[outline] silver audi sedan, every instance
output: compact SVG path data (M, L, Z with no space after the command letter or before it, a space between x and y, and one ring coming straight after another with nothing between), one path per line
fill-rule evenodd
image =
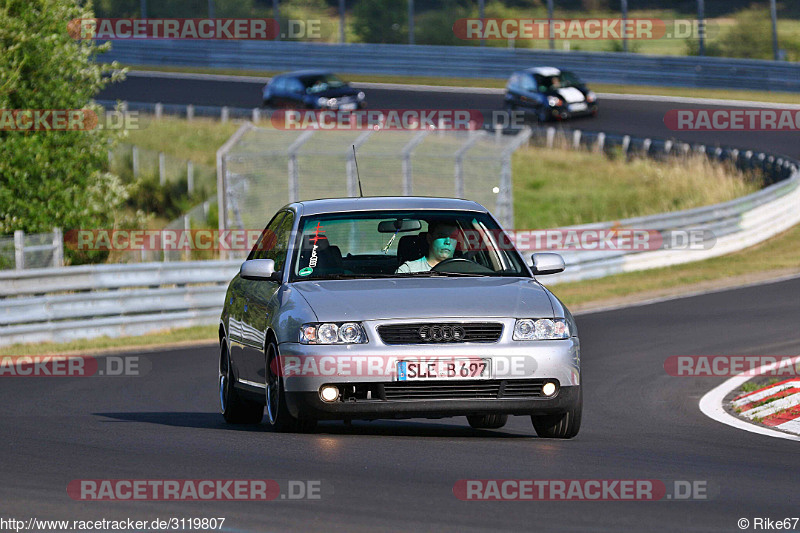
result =
M555 253L532 254L528 265L488 210L476 202L456 199L417 197L371 197L302 201L285 206L272 218L229 287L220 321L219 393L222 414L229 423L260 423L266 410L268 424L277 431L311 431L319 420L465 417L473 428L494 429L504 426L509 415L530 416L537 435L550 438L572 438L578 433L581 420L580 348L575 321L565 306L535 278L564 270L564 261Z

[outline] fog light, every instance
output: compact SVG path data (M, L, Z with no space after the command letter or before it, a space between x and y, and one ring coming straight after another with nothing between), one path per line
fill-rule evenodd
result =
M320 390L320 395L323 401L328 402L332 402L337 400L339 396L339 392L337 386L327 385L323 385Z
M556 391L556 387L555 383L551 382L546 382L543 386L542 391L543 395L548 396L552 396Z

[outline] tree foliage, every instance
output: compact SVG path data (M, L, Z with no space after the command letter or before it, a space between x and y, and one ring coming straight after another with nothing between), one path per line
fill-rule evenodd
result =
M117 177L107 172L107 151L113 138L111 131L97 128L86 131L0 131L0 234L7 234L19 229L29 232L46 232L57 226L65 229L104 227L113 222L114 211L127 197L127 190ZM67 33L67 24L71 19L93 17L91 6L81 5L78 0L0 0L0 44L4 52L0 55L0 110L35 109L65 110L87 108L93 96L109 82L122 78L120 71L105 76L118 66L95 62L95 56L106 49L90 41L75 41Z

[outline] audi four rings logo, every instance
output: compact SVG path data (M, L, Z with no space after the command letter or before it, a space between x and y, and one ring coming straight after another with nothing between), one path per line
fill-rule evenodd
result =
M427 342L453 342L462 341L464 338L466 333L463 327L456 325L426 325L419 328L418 332L421 339Z

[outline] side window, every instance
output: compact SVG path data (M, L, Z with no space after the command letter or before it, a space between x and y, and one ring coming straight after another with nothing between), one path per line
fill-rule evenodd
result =
M277 92L281 93L285 91L285 78L278 78L273 82L272 87L272 89Z
M268 250L274 246L274 237L283 219L286 215L286 212L279 212L274 216L260 236L256 244L248 256L247 260L256 259L262 259L271 258L266 255Z
M521 85L522 90L533 92L537 92L537 87L531 74L527 74L522 76Z
M507 87L508 89L517 90L519 89L520 81L520 75L518 74L513 74L510 78L508 82Z
M286 212L281 218L273 220L262 235L255 250L256 258L261 259L272 259L275 263L275 271L283 270L286 263L294 217L291 212Z
M295 78L291 78L287 80L287 92L294 93L300 93L304 92L304 87L301 81Z

